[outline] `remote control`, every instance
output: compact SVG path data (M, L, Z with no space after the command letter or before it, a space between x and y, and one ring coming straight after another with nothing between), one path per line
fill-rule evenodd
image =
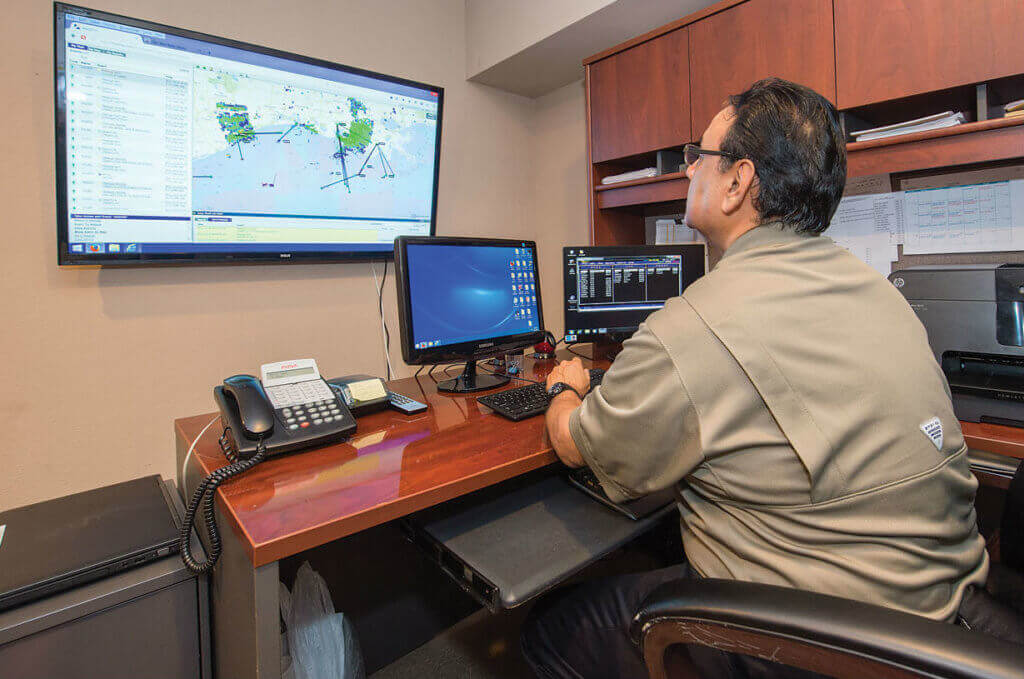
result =
M388 392L389 396L389 405L394 409L405 414L413 414L421 412L427 409L427 405L400 394L393 392Z

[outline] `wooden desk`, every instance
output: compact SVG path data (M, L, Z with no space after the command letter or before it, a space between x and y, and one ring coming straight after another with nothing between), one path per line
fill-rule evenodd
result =
M477 404L476 396L491 392L460 395L438 393L432 377L422 376L389 382L389 389L428 404L427 412L410 416L387 410L358 418L358 429L349 442L270 459L238 479L227 482L218 489L218 522L225 549L212 577L214 655L217 677L280 677L280 645L278 625L278 560L534 470L558 460L544 437L544 420L540 416L513 423ZM217 442L222 429L217 421L200 436L179 485L190 494L204 476L227 463ZM175 427L179 470L191 445L216 415L210 413L176 420ZM525 360L523 377L542 381L556 361ZM525 382L513 380L507 388L522 386ZM608 361L598 361L592 365L608 368Z
M975 450L980 450L1018 459L1024 459L1024 429L999 425L967 422L961 421L961 428L968 447Z
M476 403L476 395L439 394L430 376L391 381L390 389L428 404L428 411L411 417L388 410L359 418L357 432L349 442L268 460L242 477L224 484L218 492L218 520L224 545L221 560L212 577L214 655L217 677L279 677L278 560L514 477L557 461L544 437L542 417L512 423ZM200 434L216 415L209 413L175 421L179 470L191 445L199 438L180 485L191 493L200 479L226 463L217 442L222 427L216 422ZM970 448L1024 459L1024 429L961 423ZM524 377L543 381L555 361L525 360ZM593 364L607 369L607 360ZM514 381L506 389L524 384Z

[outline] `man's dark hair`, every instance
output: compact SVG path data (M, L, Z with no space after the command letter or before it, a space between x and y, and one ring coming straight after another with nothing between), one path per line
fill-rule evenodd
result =
M763 222L779 220L801 233L818 235L826 230L839 203L846 181L846 148L837 110L827 99L809 88L777 78L759 80L744 92L730 97L728 102L734 109L735 117L721 144L721 150L752 161L755 167L758 182L753 204ZM724 157L720 160L723 171L734 162Z

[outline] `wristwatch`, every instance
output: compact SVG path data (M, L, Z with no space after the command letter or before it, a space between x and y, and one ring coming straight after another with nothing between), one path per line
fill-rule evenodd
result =
M556 396L564 391L570 391L575 393L582 401L584 397L574 388L570 385L564 382L557 382L547 389L548 400L552 400Z

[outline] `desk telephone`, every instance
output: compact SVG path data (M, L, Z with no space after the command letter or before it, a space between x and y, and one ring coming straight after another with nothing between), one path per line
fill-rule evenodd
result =
M214 394L225 427L219 442L230 464L215 471L200 483L189 502L179 538L180 551L183 562L192 572L205 573L212 569L220 556L221 542L215 516L215 493L220 484L251 469L267 457L340 441L355 431L357 425L348 407L323 379L313 358L261 365L261 381L250 375L238 375L225 379L223 385L215 387ZM189 537L201 502L203 505L203 516L209 539L209 553L206 562L198 562L191 553Z
M266 457L340 441L356 430L356 422L348 407L332 390L321 376L313 358L262 365L260 380L248 375L238 375L227 379L213 391L225 425L225 453L243 460L251 459L262 446Z

